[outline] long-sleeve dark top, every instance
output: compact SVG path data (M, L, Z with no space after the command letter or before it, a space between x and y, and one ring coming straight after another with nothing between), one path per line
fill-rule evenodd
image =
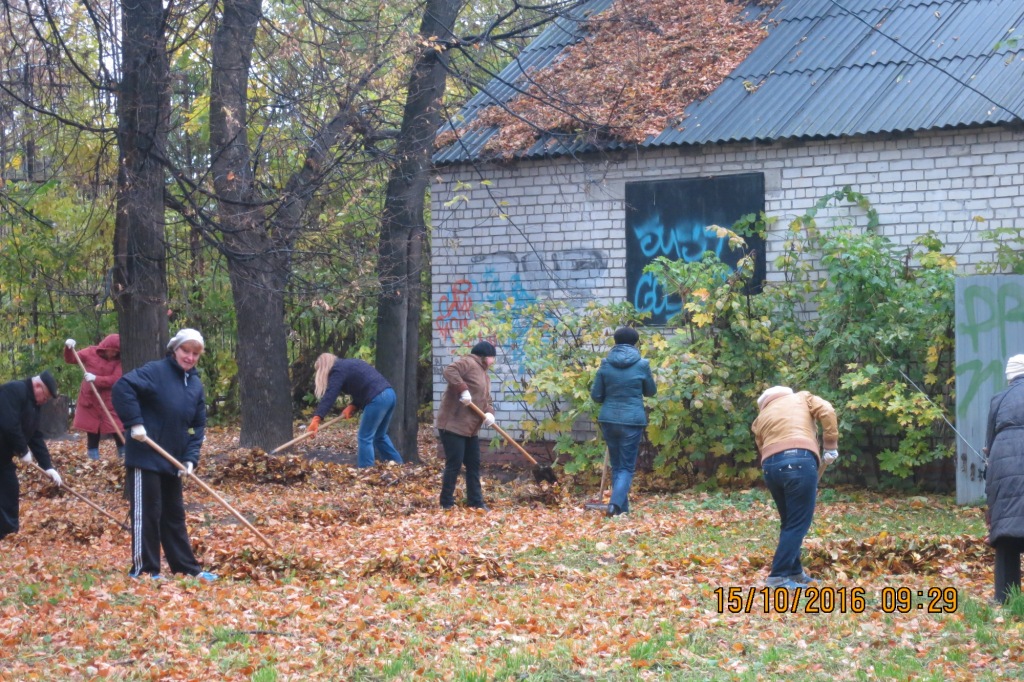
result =
M118 415L127 428L141 423L147 431L147 436L182 463L191 462L198 467L201 446L205 437L206 412L204 388L195 367L186 372L169 353L165 358L150 362L124 375L114 386L112 392L113 403ZM177 474L177 469L146 443L129 438L125 450L125 465L164 474Z
M391 387L390 383L370 364L362 360L339 358L335 362L328 376L328 384L325 392L318 404L315 415L323 419L329 412L341 393L349 394L352 403L357 409L361 410L382 392Z
M39 465L44 469L52 469L52 462L46 443L39 429L41 409L36 403L31 379L10 381L0 386L0 457L10 458L23 456L30 448Z

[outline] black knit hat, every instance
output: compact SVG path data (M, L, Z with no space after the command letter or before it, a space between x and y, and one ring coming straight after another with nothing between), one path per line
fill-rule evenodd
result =
M38 375L43 384L45 385L50 393L52 398L56 398L58 395L58 388L55 380L49 370L45 370L39 375Z
M616 344L636 345L639 340L639 333L634 329L630 327L621 327L615 331L613 337Z
M473 354L482 357L496 357L496 351L494 346L490 343L486 341L480 341L471 349L471 354Z

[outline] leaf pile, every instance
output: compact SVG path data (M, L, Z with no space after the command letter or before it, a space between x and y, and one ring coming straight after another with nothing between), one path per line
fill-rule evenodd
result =
M475 580L479 581L498 580L508 577L514 563L505 558L501 558L478 552L474 553L463 550L455 552L439 547L421 556L401 552L386 552L364 564L360 572L363 577L381 574L412 580L416 579L440 581L463 580Z
M919 536L902 537L883 533L863 539L848 538L838 541L808 541L805 545L809 565L816 569L828 568L851 576L888 574L893 575L932 575L949 573L954 567L960 570L968 568L978 571L986 571L993 561L993 550L979 537L963 535L953 537Z

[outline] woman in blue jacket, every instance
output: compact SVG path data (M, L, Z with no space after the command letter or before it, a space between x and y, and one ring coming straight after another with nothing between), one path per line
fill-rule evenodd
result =
M647 359L642 359L636 345L639 340L639 333L631 327L622 327L614 332L615 345L601 364L591 389L591 398L601 405L598 421L608 448L612 474L612 494L606 513L611 516L629 512L628 496L635 470L639 447L647 421L643 398L656 395L656 386Z
M161 547L171 571L197 577L209 582L218 577L202 570L193 553L187 530L182 491L181 472L145 442L148 437L181 462L190 474L197 465L205 433L206 415L204 388L195 367L204 349L204 340L197 330L186 328L179 331L167 345L168 354L161 360L152 361L124 375L112 388L113 404L123 424L130 429L131 437L125 448L126 483L130 504L132 539L132 578L145 574L160 578Z
M315 362L315 394L319 401L317 408L309 426L309 432L316 436L322 419L328 414L339 396L343 393L351 396L351 403L341 412L345 419L352 418L357 410L363 411L358 430L357 466L361 468L372 467L375 462L375 451L383 459L402 464L403 460L387 433L396 405L396 393L384 376L367 362L357 359L339 358L330 353L322 353Z

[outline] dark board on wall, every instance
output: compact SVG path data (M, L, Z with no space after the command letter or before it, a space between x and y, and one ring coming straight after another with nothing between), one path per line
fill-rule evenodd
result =
M707 250L716 253L723 262L734 267L745 252L730 250L726 239L704 229L711 225L730 227L745 214L764 211L764 176L761 172L728 176L626 183L625 191L626 211L626 263L628 300L640 310L653 313L649 324L660 325L682 308L677 294L667 297L652 277L642 272L650 262L659 256L690 261L700 261ZM763 238L747 237L747 250L755 250L755 272L750 286L757 288L765 277L765 251Z

